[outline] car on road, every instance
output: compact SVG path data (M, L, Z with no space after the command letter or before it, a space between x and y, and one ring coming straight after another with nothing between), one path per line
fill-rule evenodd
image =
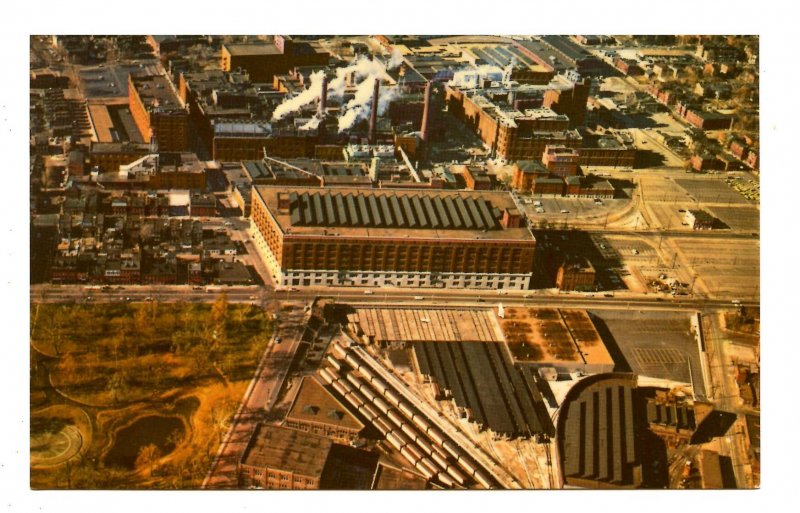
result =
M201 286L194 286L193 285L192 290L203 290L203 287Z
M125 300L125 301L129 301L129 303L132 299L130 297L126 297Z
M366 295L372 295L373 293L373 291L371 290L365 290L364 293Z
M603 296L606 297L614 297L614 294L612 293L604 293Z
M248 298L251 300L256 300L259 298L255 295L252 295Z
M424 300L424 297L422 296L414 296L414 300Z
M566 214L569 213L569 210L565 209L562 209L561 212L562 214Z
M276 336L275 339L274 338L276 344L280 344L282 341L282 337L280 336Z

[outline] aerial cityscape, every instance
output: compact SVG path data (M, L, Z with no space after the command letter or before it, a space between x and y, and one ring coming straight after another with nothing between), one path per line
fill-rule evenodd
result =
M760 300L759 37L743 35L332 35L30 35L30 487L35 490L324 490L755 489L760 487Z

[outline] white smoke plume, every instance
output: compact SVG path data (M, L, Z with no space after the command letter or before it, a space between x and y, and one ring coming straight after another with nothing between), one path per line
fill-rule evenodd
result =
M373 60L365 56L361 55L349 65L341 68L337 68L335 78L329 82L328 89L328 94L329 98L341 98L344 94L346 87L346 77L354 72L356 81L365 77L377 77L383 79L389 79L384 66L381 62Z
M343 108L343 114L339 117L338 124L338 128L339 132L349 129L359 121L368 118L372 104L372 97L375 79L367 78L358 85L354 98L347 103ZM392 101L400 95L400 93L397 87L381 87L379 90L378 107L378 115L383 115Z
M394 49L391 54L390 58L387 64L387 69L391 70L396 68L403 63L403 55L398 49Z
M319 125L322 119L318 116L314 116L308 120L305 124L301 126L298 130L303 131L316 129Z
M516 57L512 57L508 65L504 68L503 79L504 82L510 82L513 70L517 63Z
M468 68L456 71L453 78L449 83L449 85L466 89L477 88L482 80L487 79L495 81L502 81L504 78L505 70L499 67L490 65L483 65L481 66Z
M325 72L321 70L310 75L310 85L299 94L286 100L277 107L273 113L272 119L277 121L281 119L320 98L322 90L322 80Z

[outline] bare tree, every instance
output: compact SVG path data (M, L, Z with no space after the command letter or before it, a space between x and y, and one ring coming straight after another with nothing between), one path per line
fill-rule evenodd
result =
M149 476L152 476L155 464L161 456L161 452L157 446L153 444L149 444L140 448L136 459L135 466L138 468L148 467L149 472Z

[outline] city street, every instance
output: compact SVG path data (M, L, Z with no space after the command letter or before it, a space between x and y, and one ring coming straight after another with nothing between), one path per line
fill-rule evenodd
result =
M249 386L215 459L203 484L204 489L238 489L237 474L237 467L253 431L258 423L267 420L267 414L271 411L279 396L293 359L299 345L302 332L296 328L303 325L303 310L296 308L290 314L281 316L272 339L260 362L253 379Z

